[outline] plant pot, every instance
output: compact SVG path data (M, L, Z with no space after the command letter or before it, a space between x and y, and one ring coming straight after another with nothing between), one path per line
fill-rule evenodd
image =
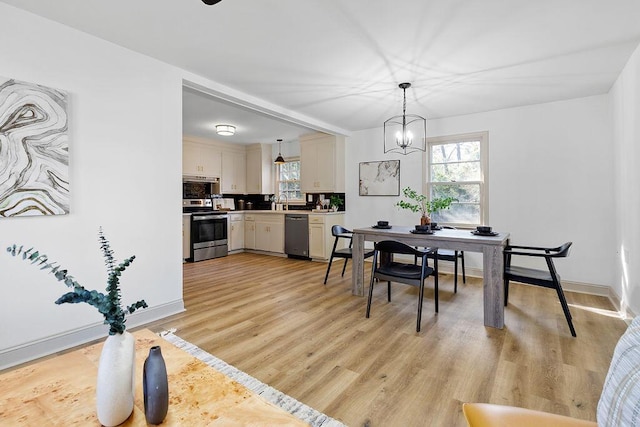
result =
M145 413L145 417L148 424L154 425L161 424L165 418L168 410L169 399L167 374L165 362L162 355L160 346L152 346L149 351L149 355L144 363L143 372L143 390Z
M135 340L132 334L126 331L121 334L109 335L104 343L100 358L97 377L96 394L97 416L101 424L106 427L117 426L127 420L133 411L135 388Z

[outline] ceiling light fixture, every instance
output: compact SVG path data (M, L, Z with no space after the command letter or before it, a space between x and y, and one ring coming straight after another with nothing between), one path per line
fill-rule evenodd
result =
M216 126L216 131L218 135L227 136L231 136L235 134L236 127L232 125L220 124Z
M402 83L398 85L403 91L403 112L401 116L395 116L389 119L384 122L384 153L393 152L399 153L405 155L417 151L426 151L426 119L420 116L411 114L406 115L406 89L410 87L412 83Z
M281 145L282 139L278 139L277 141L279 145L279 153L275 160L274 159L274 164L278 164L277 165L286 163L284 159L281 154Z
M201 0L207 5L214 5L220 2L222 0Z

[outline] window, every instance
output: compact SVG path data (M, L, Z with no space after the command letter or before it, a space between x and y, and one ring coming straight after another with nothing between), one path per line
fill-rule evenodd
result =
M449 136L428 139L426 193L431 199L441 197L452 197L457 200L452 203L450 209L441 211L433 215L433 221L461 226L474 226L488 223L487 208L487 155L488 131L470 134Z
M277 191L276 198L283 194L287 197L289 202L296 201L303 201L300 184L300 159L294 159L292 160L288 160L283 164L277 166L277 178L276 185Z

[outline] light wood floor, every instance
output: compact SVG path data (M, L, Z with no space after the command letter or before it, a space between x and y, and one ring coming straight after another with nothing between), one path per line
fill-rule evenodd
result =
M340 278L341 261L335 263L326 286L322 284L327 264L276 257L243 253L222 258L184 265L184 296L186 312L146 325L155 332L176 327L176 335L198 346L281 391L351 426L466 426L461 410L462 402L488 402L526 407L594 421L597 402L615 344L626 328L606 298L567 292L578 337L572 339L554 291L512 283L504 330L483 327L481 279L471 278L453 294L453 276L441 274L439 314L435 315L431 290L425 293L421 333L415 333L417 289L399 284L392 285L392 303L386 303L386 284L376 285L370 320L365 318L366 298L350 295L350 265L344 278Z

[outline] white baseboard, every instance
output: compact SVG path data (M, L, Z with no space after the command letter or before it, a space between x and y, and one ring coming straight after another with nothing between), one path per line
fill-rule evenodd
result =
M105 338L108 331L107 327L102 322L86 326L5 349L0 351L0 370L4 369L61 351L99 339ZM169 303L137 311L127 317L127 327L131 328L143 325L162 318L184 311L184 301L180 299Z

